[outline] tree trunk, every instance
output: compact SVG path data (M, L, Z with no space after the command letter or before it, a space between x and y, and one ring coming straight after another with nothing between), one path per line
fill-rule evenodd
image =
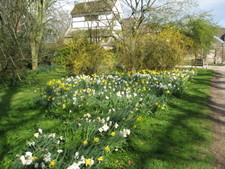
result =
M31 48L32 62L32 70L36 70L38 67L38 50L39 52L38 48L39 50L37 43L33 40L32 39L30 46L31 44Z
M31 9L35 9L33 11L33 13L31 13L35 19L32 30L31 35L31 40L30 45L31 49L32 61L32 70L36 70L38 68L39 58L39 52L41 44L42 39L43 37L44 27L46 20L45 11L46 13L46 3L48 3L48 1L34 1L34 2L31 7Z

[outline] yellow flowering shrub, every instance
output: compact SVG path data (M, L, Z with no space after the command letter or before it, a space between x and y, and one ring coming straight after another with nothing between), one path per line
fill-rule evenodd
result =
M103 47L98 44L89 42L87 38L84 35L80 34L82 35L76 37L71 41L68 42L58 50L56 58L56 63L68 68L74 75L83 74L90 75L96 73L101 73L105 72L113 67L114 63L114 58L111 52L104 50Z
M137 70L148 69L165 70L174 68L175 66L183 60L188 53L189 49L193 46L193 42L187 37L178 30L174 28L166 28L158 32L154 32L147 34L141 34L133 37L129 36L124 38L124 41L117 44L117 51L120 62L124 65L127 70Z

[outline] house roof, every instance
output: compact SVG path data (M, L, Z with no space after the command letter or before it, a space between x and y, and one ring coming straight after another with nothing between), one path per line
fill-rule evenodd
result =
M116 0L98 0L96 1L92 1L80 3L75 4L75 5L71 13L72 16L78 16L91 15L104 13L109 12L111 12L114 6L115 6Z
M222 39L216 36L213 37L217 40L217 41L221 43L225 43Z
M220 37L225 34L225 28L219 28L215 35L219 37Z

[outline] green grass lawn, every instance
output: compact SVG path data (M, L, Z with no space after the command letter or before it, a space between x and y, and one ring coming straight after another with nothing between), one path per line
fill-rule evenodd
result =
M170 101L168 110L160 111L138 122L130 138L125 152L114 153L106 166L110 166L110 168L130 168L139 169L182 168L212 168L213 164L213 158L209 151L212 140L211 129L210 114L208 102L210 87L210 82L214 72L207 70L199 70L197 75L191 82L188 88L182 96L178 97L173 97ZM66 75L62 72L54 73L40 73L35 76L36 81L31 83L31 85L22 85L18 87L0 88L0 168L7 168L8 164L12 163L14 156L22 151L21 149L32 136L38 128L42 128L46 132L54 132L60 130L58 127L61 121L46 115L45 110L37 106L35 102L35 98L39 97L39 89L44 87L47 81L54 79L58 79Z
M39 73L34 75L34 79L30 77L26 83L20 86L14 87L1 87L0 90L0 168L7 168L7 165L11 163L16 153L21 151L21 147L23 147L30 138L33 137L33 133L40 127L47 131L52 131L61 122L55 119L51 119L45 116L45 110L41 108L36 105L36 98L40 96L40 92L49 80L62 78L62 77L66 76L65 72L59 71L53 71L55 72Z
M190 86L181 97L170 100L169 109L165 111L157 112L157 114L141 121L137 127L133 136L130 140L126 153L122 153L115 154L111 161L114 162L115 166L123 166L124 168L132 161L133 164L126 168L143 169L159 169L178 168L182 169L187 168L197 168L195 169L204 168L213 168L213 157L210 151L210 146L212 142L212 135L211 131L212 125L210 121L210 112L208 103L209 101L210 83L213 73L211 70L199 70L197 75L191 82Z
M174 99L170 101L169 110L166 112L161 112L153 118L149 118L139 125L141 130L137 130L137 136L131 139L131 144L134 152L138 154L141 162L138 166L143 169L158 168L212 168L212 156L209 151L212 139L211 129L210 114L208 102L209 96L210 82L212 75L212 71L204 70L200 70L198 75L192 81L192 83L189 88L182 97Z

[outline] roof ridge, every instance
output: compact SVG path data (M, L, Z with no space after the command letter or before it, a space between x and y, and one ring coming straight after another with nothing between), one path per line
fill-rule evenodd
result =
M112 10L114 6L117 1L118 0L96 0L94 1L82 2L75 4L75 5L72 11L71 10L71 15L86 15L94 13L100 13L112 11Z

